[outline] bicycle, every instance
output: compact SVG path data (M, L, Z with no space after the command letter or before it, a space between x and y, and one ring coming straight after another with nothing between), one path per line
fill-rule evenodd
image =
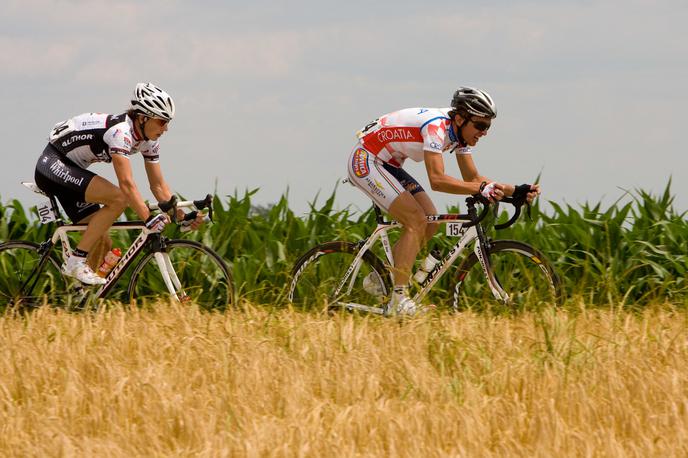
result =
M476 195L466 198L467 214L440 214L427 216L427 222L446 224L446 235L459 238L457 242L418 285L419 289L412 299L419 304L464 252L469 244L474 243L473 251L462 259L456 271L452 297L451 308L457 311L468 307L470 301L489 306L492 302L518 309L560 304L562 291L559 278L550 263L542 253L528 244L514 240L492 240L486 236L482 223L491 205L483 196ZM294 264L288 298L296 306L309 308L318 307L325 302L330 310L341 308L351 311L356 310L387 315L386 305L392 291L393 275L390 268L394 263L388 232L402 226L398 221L385 221L379 207L373 204L377 225L371 234L358 242L334 241L318 245L301 256ZM525 196L518 199L506 198L500 202L512 204L515 209L513 216L506 222L494 225L495 229L502 229L513 225L520 215L522 206L527 203ZM387 262L382 261L372 250L379 240ZM478 214L476 203L483 204L483 210ZM497 215L498 203L493 207Z
M33 183L25 183L27 188L48 198L50 201L38 206L38 213L41 224L56 223L56 228L48 239L40 244L28 241L12 240L0 244L0 310L10 307L35 307L47 304L83 309L91 299L95 301L105 298L125 272L130 272L126 294L128 301L171 300L196 303L205 308L228 307L233 301L233 285L230 270L220 256L210 248L196 241L179 239L170 239L162 234L148 230L143 221L115 222L110 231L139 231L138 235L106 277L106 284L90 287L62 274L56 247L61 246L62 261L66 261L72 251L69 233L82 232L87 228L87 224L66 224L61 214L55 197L45 194ZM205 219L212 221L212 197L208 194L205 199L193 201L178 201L175 195L169 202L148 205L150 209L168 213L176 223L176 208L194 208L180 223L182 231L189 228L185 225L197 217L199 211L208 210Z

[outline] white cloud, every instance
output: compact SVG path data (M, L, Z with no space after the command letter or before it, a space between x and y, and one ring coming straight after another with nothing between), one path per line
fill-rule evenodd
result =
M60 72L74 64L77 53L73 47L65 43L49 43L28 39L21 39L10 37L0 36L0 68L7 77L41 78L52 72Z
M151 80L172 92L180 113L164 143L165 170L184 183L184 154L191 151L202 166L195 173L221 177L220 186L226 189L260 186L278 194L291 182L293 199L310 200L318 188L328 192L352 143L352 133L371 117L406 106L445 104L458 83L485 87L497 98L501 116L475 156L482 173L510 179L530 179L544 164L549 198L603 195L646 174L659 180L674 168L676 187L688 182L680 132L685 120L688 37L682 25L688 21L688 4L683 0L522 1L440 2L432 8L389 1L330 4L326 2L147 1L5 0L0 7L0 96L13 113L1 119L9 150L26 147L13 139L40 138L58 117L70 115L70 110L119 109L136 81ZM51 114L42 127L21 123L25 108L36 124L45 122L28 107L44 106L49 99ZM29 78L36 97L15 90ZM645 163L637 159L651 151L656 160ZM259 161L244 160L239 154L257 155ZM303 164L313 168L303 180ZM32 171L31 157L22 171ZM3 177L17 174L8 167ZM4 197L12 188L0 188Z
M295 69L305 44L297 32L283 32L265 33L257 32L249 35L233 36L211 34L197 34L178 46L175 53L168 65L182 71L187 76L226 76L234 78L249 77L264 77L277 78L290 73Z

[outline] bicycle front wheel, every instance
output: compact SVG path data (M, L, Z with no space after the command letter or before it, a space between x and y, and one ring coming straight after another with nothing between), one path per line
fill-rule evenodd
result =
M301 308L311 309L344 307L348 304L356 304L364 306L378 305L386 302L391 290L391 278L388 270L380 259L371 252L366 252L357 264L353 264L360 248L357 244L346 242L336 241L322 244L315 247L302 256L296 263L292 271L292 279L289 291L289 299L291 303Z
M542 253L531 246L517 241L507 240L492 241L489 250L489 263L494 274L495 281L508 296L508 300L496 299L475 253L465 258L458 268L457 281L455 285L453 306L457 310L469 308L493 308L505 305L515 310L534 310L543 307L560 305L563 298L560 281L552 266Z
M206 309L225 308L233 303L233 287L232 278L228 267L219 255L209 248L197 242L189 240L169 240L164 242L163 249L158 252L150 252L138 263L133 272L129 284L128 293L130 300L137 300L144 303L151 302L176 300L182 302L195 303Z
M64 300L66 282L61 272L58 261L48 254L44 256L39 245L31 242L19 241L11 241L0 244L0 312L9 307L35 307L43 305L60 305Z

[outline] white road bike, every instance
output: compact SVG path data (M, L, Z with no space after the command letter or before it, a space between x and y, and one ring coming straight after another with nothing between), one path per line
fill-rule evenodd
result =
M514 240L492 240L486 236L482 221L489 212L490 205L480 194L466 198L468 214L441 214L427 216L428 222L444 224L446 236L459 238L456 242L419 284L414 299L418 304L435 287L443 276L452 270L450 297L445 297L445 304L457 311L476 304L496 303L518 309L558 305L562 299L560 281L552 266L542 253L530 245ZM369 236L358 242L334 241L318 245L301 256L292 268L292 279L289 290L289 299L296 307L321 308L324 304L330 309L356 310L379 314L387 314L386 306L392 290L393 276L390 268L394 263L388 232L403 226L397 221L385 221L379 208L374 206L377 226ZM494 225L496 229L508 227L517 220L526 201L525 196L518 199L506 198L500 202L512 204L516 209L513 215L506 223ZM385 261L375 254L374 247L380 242ZM484 206L479 215L475 206L479 203ZM464 256L471 244L473 249ZM496 215L498 207L493 207ZM459 261L458 266L451 268Z
M170 239L160 233L149 231L142 221L114 222L111 231L139 231L138 235L108 275L104 285L88 286L62 274L60 266L72 252L70 233L84 232L86 224L65 224L55 198L45 194L33 183L23 183L26 187L46 197L50 200L37 208L42 223L54 225L47 240L40 244L22 240L12 240L0 244L0 310L8 308L31 308L46 304L81 309L97 304L99 299L106 298L120 278L125 278L127 285L124 299L141 301L167 299L182 302L194 302L206 308L221 308L230 305L233 300L232 274L223 259L210 248L196 241L180 239ZM205 199L194 201L178 201L175 195L169 202L150 205L150 209L166 212L174 218L177 208L195 209L184 217L186 223L196 218L198 211L205 211L207 219L212 220L212 198L209 194ZM185 222L179 221L183 231Z

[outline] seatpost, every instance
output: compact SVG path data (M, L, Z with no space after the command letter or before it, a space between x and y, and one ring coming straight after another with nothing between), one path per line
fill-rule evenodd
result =
M378 224L383 224L384 222L384 220L381 209L377 206L379 205L374 204L373 206L376 217L376 220Z
M54 195L48 195L51 207L51 211L52 211L56 218L55 222L59 228L60 227L63 226L63 222L62 215L59 209L57 202L57 200Z

